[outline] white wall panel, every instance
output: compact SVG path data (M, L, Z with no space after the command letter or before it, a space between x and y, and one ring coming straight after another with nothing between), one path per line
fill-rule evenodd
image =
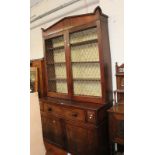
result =
M113 81L113 89L116 89L116 85L115 70L115 62L121 63L124 62L124 17L123 0L100 0L100 6L103 12L109 16L109 29L110 45L112 61L112 65Z

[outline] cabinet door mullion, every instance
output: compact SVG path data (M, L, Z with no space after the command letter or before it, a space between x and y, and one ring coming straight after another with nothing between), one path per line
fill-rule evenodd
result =
M70 47L69 36L69 32L67 29L64 34L64 38L65 40L64 41L65 45L64 43L65 47L65 51L66 61L66 66L67 78L68 92L69 98L72 98L73 94L73 83L72 76L71 61L71 52Z

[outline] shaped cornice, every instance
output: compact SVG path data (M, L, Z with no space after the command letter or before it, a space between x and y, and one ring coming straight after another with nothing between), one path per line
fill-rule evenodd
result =
M98 5L98 7L96 7L93 13L82 14L80 15L68 16L63 18L55 23L49 27L45 29L42 28L43 33L45 34L49 32L55 32L59 30L60 31L64 30L68 28L84 24L94 21L98 19L100 19L101 16L103 21L105 18L105 21L108 17L107 15L103 14L101 9Z

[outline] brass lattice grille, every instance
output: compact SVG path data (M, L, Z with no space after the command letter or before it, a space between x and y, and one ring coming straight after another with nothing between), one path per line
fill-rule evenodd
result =
M65 51L63 47L62 49L60 49L54 50L54 54L53 52L54 56L54 62L65 62Z
M67 84L66 80L49 80L48 83L48 90L52 92L65 93L67 93Z
M54 62L54 58L52 50L48 50L46 53L46 58L47 64L53 63Z
M97 29L95 28L91 28L89 29L77 32L72 33L70 36L70 43L73 44L71 43L82 42L88 40L92 40L97 38Z
M72 70L73 82L73 86L74 94L77 95L86 95L97 96L101 96L101 88L100 77L101 79L100 71L99 54L98 50L97 37L97 33L96 28L92 28L78 32L75 32L70 35L71 53Z
M100 81L96 81L90 80L87 81L81 80L77 81L74 81L74 94L77 95L86 95L97 96L101 96L101 90Z
M96 78L100 79L100 64L98 63L73 63L72 66L72 70L73 78Z
M48 84L48 91L55 92L56 92L56 82L54 81L50 81L49 79Z
M87 44L76 46L71 46L71 56L72 62L81 61L79 62L84 61L99 61L99 59L98 48L97 43L90 43L92 44Z
M59 63L61 64L55 64L55 74L56 78L66 78L66 64L63 64Z
M48 75L47 73L48 77L48 80L55 79L55 67L54 69L53 65L47 65L47 71Z
M64 40L63 36L61 36L59 37L53 38L52 41L53 48L64 46Z
M66 79L66 65L64 64L50 64L52 65L47 65L48 78L49 80L55 78L62 78Z
M67 82L62 80L58 81L56 81L56 84L57 92L63 93L67 93Z

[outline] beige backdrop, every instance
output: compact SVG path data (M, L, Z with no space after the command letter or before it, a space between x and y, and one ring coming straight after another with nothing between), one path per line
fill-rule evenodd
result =
M42 129L41 122L40 108L39 105L38 93L37 92L35 93L31 93L30 96L30 155L45 155L46 149L45 151L45 147L43 141Z

